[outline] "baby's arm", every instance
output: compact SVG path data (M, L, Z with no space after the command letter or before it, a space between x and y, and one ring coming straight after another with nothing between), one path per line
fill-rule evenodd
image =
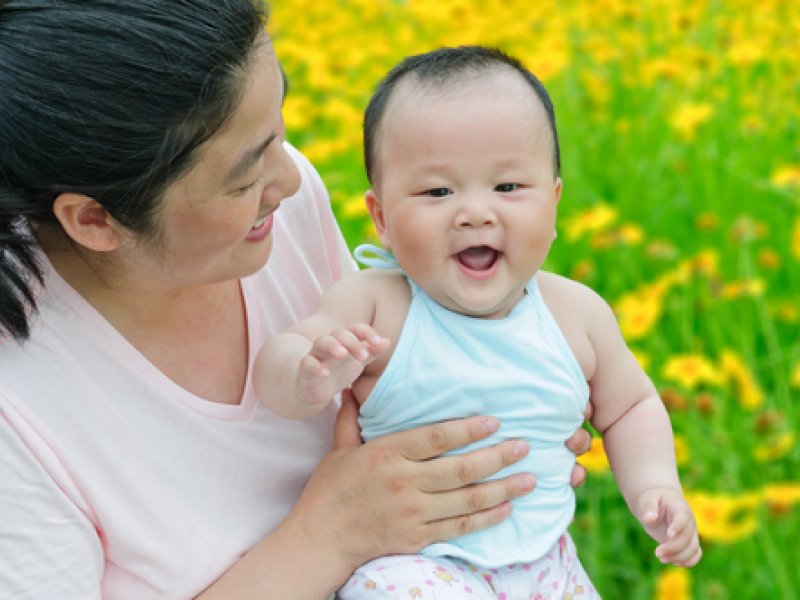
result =
M256 394L265 405L276 413L288 418L305 418L321 410L337 393L351 385L362 373L365 367L390 346L388 340L379 336L370 324L375 312L374 304L358 273L334 285L323 298L317 310L312 316L297 323L287 331L269 339L258 353L254 367L253 381Z
M683 495L676 465L672 429L667 412L654 386L626 345L611 309L599 296L585 288L585 313L590 342L594 350L595 368L590 380L594 410L592 425L603 434L606 452L621 491L630 509L653 538L659 542L656 553L660 560L682 566L692 566L699 561L701 553L694 516Z

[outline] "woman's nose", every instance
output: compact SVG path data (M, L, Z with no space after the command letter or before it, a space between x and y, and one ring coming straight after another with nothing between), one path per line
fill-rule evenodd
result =
M299 189L301 182L301 176L296 164L283 144L277 144L275 155L272 159L280 162L279 171L272 185L266 190L263 198L265 204L276 203L294 195Z

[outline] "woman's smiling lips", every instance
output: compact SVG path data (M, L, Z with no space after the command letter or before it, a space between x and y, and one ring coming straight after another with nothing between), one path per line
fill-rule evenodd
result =
M272 229L274 220L273 217L274 213L270 213L256 221L252 228L250 230L245 238L245 241L250 242L259 242L264 240L270 233Z

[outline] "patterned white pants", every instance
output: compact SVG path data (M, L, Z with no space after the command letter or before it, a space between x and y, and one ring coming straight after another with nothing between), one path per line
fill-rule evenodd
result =
M395 555L378 558L360 567L339 591L337 597L342 600L378 600L382 599L403 600L591 600L600 598L579 561L575 546L568 534L564 534L546 555L534 562L508 565L494 569L481 569L459 559L442 557L430 558L420 555Z

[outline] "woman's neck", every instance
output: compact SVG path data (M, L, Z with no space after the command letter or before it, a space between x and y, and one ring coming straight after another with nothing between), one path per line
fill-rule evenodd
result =
M100 314L134 347L169 378L189 392L211 401L234 404L240 401L244 390L248 361L246 315L239 280L197 285L179 285L134 277L110 256L85 255L67 243L53 244L37 235L50 262L57 273Z

